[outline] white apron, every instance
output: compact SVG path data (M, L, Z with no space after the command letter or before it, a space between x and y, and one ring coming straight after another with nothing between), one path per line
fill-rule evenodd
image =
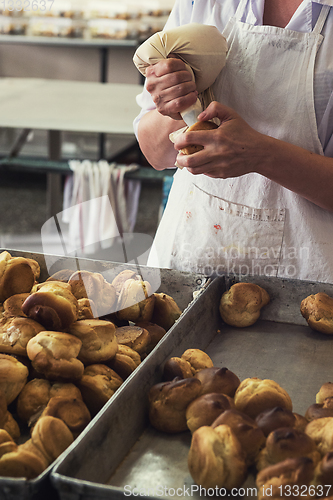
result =
M333 215L298 195L259 174L251 173L237 178L223 179L213 179L203 175L194 176L185 169L176 172L166 209L158 230L148 264L153 266L174 268L185 271L203 273L207 275L229 273L256 274L321 281L333 282ZM246 1L241 0L234 18L230 20L223 33L229 46L226 64L214 86L215 99L236 110L249 125L260 132L302 147L318 154L324 154L318 135L314 104L313 85L316 54L323 39L321 32L329 11L330 6L323 6L316 25L311 33L302 33L276 27L251 25L240 21Z

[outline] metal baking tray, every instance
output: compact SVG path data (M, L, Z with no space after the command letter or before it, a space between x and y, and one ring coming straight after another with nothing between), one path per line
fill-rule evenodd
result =
M241 280L257 283L268 291L272 301L262 310L261 320L249 328L232 328L222 323L218 309L221 294L237 279L217 276L190 305L181 319L169 332L156 349L142 364L124 391L118 393L87 432L83 433L53 469L51 479L59 493L61 500L115 500L136 494L154 499L163 498L188 498L187 488L194 484L187 467L187 458L191 437L189 432L176 435L168 435L157 432L149 425L147 414L147 394L152 385L160 381L164 362L170 357L180 355L188 348L204 349L211 357L215 366L226 367L235 372L241 380L253 376L273 379L286 389L292 398L294 411L303 414L310 405L315 402L315 396L322 384L333 379L332 360L333 337L312 331L300 313L300 303L307 295L321 291L333 295L333 285L262 277L245 278ZM244 489L254 487L254 477L249 476L244 485ZM192 493L193 498L199 498L199 493ZM249 499L254 497L251 489Z
M172 296L183 311L193 299L193 292L201 287L205 280L205 278L199 275L164 269L159 270L158 274L154 269L143 266L139 266L127 264L123 264L107 261L100 261L89 259L80 259L14 250L2 248L0 252L7 250L13 257L20 256L35 259L39 264L41 268L40 282L44 281L52 274L63 269L71 269L74 271L78 269L101 273L105 278L109 280L124 268L132 268L139 269L147 280L151 276L159 286L158 290ZM67 451L55 461L40 475L36 479L31 480L0 477L0 500L46 500L54 500L58 499L58 495L49 478L51 470L61 459L68 452ZM87 432L90 427L94 427L95 424L100 418L98 414L87 427ZM126 386L131 377L118 389L119 393L126 389ZM29 437L22 435L22 441Z

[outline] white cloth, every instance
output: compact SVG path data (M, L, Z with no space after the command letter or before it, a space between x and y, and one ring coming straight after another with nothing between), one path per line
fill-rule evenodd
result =
M209 26L197 23L193 23L183 26L159 32L154 34L139 46L134 55L133 62L141 73L145 76L147 67L161 60L166 58L171 54L176 55L185 62L193 80L195 80L197 89L199 93L199 98L195 104L181 113L183 119L189 126L195 124L198 116L201 112L215 98L212 94L211 87L225 63L227 50L227 46L225 38L215 26Z
M167 207L157 234L153 254L159 259L151 259L147 264L200 272L216 270L223 272L235 272L274 275L304 279L333 282L333 215L301 197L257 174L250 174L234 179L211 179L206 176L193 176L186 171L177 171ZM287 29L261 26L263 2L241 0L237 14L223 26L229 48L227 63L216 82L214 92L218 100L236 109L253 128L267 134L299 145L319 154L332 147L332 133L333 123L328 120L327 110L332 110L333 71L332 38L333 9L318 7L323 16L318 18L317 5L305 0L295 14ZM221 27L223 9L226 3L230 6L233 2L210 2L204 4L200 0L194 3L192 15L201 4L201 17L206 8L205 22ZM307 19L302 33L290 28L297 16ZM328 12L329 17L322 30L322 24ZM311 15L311 23L308 16L302 17L305 12ZM257 10L257 17L253 5L262 8ZM332 7L332 0L324 1ZM326 127L321 126L324 120Z
M141 185L140 181L124 180L125 173L139 168L136 164L126 165L110 164L106 161L92 162L88 160L80 161L73 160L68 163L73 172L73 179L71 183L66 183L64 211L62 213L62 222L69 224L68 237L66 244L66 254L71 255L75 254L84 255L94 254L100 249L110 248L116 237L133 231L136 220Z

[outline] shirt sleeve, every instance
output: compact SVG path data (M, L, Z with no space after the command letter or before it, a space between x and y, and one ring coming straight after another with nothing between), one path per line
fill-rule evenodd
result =
M164 29L169 29L177 27L181 25L187 24L191 22L191 18L193 6L193 0L176 0L175 4L165 25ZM144 85L143 92L136 97L136 102L141 108L139 115L135 118L133 123L134 133L138 139L138 129L139 123L143 115L152 110L156 107L153 101L151 96Z

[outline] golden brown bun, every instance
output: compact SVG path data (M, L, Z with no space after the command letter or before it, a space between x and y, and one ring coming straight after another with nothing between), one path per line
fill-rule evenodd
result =
M71 287L73 295L78 299L87 298L93 302L95 309L93 313L97 315L94 317L100 317L113 311L116 303L116 291L112 284L107 281L102 274L88 271L80 271L73 273L68 282Z
M84 320L77 321L69 327L68 332L81 340L82 344L78 357L85 365L89 364L102 363L114 357L117 351L118 345L116 335L116 327L112 322L96 319L86 319Z
M318 485L333 486L333 451L326 454L319 463L315 469L313 485Z
M130 279L142 279L135 273L137 272L128 269L121 272L113 279L112 284L116 291L117 296L119 296L122 288L125 282Z
M43 283L43 286L29 296L22 305L22 310L27 316L43 325L48 330L60 331L64 330L77 320L78 314L78 302L72 293L69 285L65 283L53 281Z
M293 414L296 420L295 423L294 427L297 429L302 431L305 432L305 429L308 423L307 419L304 416L294 412Z
M37 457L43 464L43 466L44 470L51 464L39 448L33 443L31 438L30 438L18 447L18 450L27 452Z
M34 259L28 258L26 258L27 261L31 267L34 275L35 281L37 281L40 277L40 266L38 262Z
M23 257L12 257L10 253L6 251L0 253L0 303L2 303L8 298L13 295L23 293L28 293L30 292L35 280L33 271L27 259Z
M200 427L212 425L220 414L233 407L233 399L221 393L208 393L210 394L205 394L197 398L188 405L186 411L187 426L192 433Z
M112 369L124 380L138 367L141 362L141 358L138 352L127 346L119 344L118 349L116 355L106 363Z
M7 431L3 429L0 429L0 444L2 444L7 442L11 442L15 441L13 439Z
M84 366L82 362L77 359L82 345L82 341L73 335L66 333L51 331L42 331L30 340L27 345L27 352L28 356L31 361L34 368L38 373L42 373L45 377L51 380L66 381L70 381L79 380L83 374Z
M151 349L156 346L158 342L162 339L166 332L166 330L160 326L156 324L149 321L139 321L135 323L135 325L136 326L143 328L148 331L148 332L150 336L150 340L149 349Z
M121 377L113 370L104 364L94 364L96 365L91 365L85 368L84 373L78 384L84 401L92 415L98 414L97 413L111 397L114 393L121 385L123 381Z
M31 417L32 417L44 408L47 404L50 398L50 392L51 384L48 380L35 378L27 383L22 390L19 395L17 401L17 413L20 419L28 423Z
M316 395L316 403L318 404L322 404L326 398L331 397L333 397L333 383L331 382L327 382L322 385L319 391Z
M67 426L73 434L74 439L81 433L91 420L91 416L89 411L82 399L59 397L52 397L49 401L41 416L52 416L61 419Z
M326 417L318 419L312 421L307 425L305 430L306 434L312 438L315 442L320 453L323 455L333 450L333 417Z
M45 467L45 462L40 458L36 455L19 447L18 446L17 450L3 455L0 460L0 476L19 478L33 479L40 475L44 471Z
M21 391L18 397L16 410L20 419L30 424L39 417L51 398L56 397L62 397L82 399L81 393L77 386L71 383L56 382L52 384L46 379L35 378L28 382Z
M254 419L263 411L279 406L287 409L292 410L292 402L290 397L286 391L275 381L267 379L262 380L261 378L253 377L242 381L237 390L234 398L236 409L245 413Z
M163 375L162 377L164 381L170 381L177 377L183 379L188 378L192 378L193 374L192 368L190 363L184 359L179 357L173 357L168 359L165 364L163 370Z
M281 462L288 458L307 457L311 459L316 466L320 459L320 455L316 447L316 444L313 439L303 432L293 428L280 428L270 433L266 440L266 446L259 454L256 463L258 470L261 470L268 466Z
M219 308L220 314L224 322L229 325L236 327L247 327L253 325L259 318L262 307L268 304L270 299L268 293L263 288L258 285L250 283L236 283L222 295Z
M151 425L158 430L168 433L176 433L188 430L186 416L186 408L193 400L199 396L201 385L200 381L194 378L182 379L157 384L152 387L149 392L149 417Z
M327 334L333 334L333 299L325 293L320 292L316 294L306 297L301 303L300 309L303 316L306 320L309 326L313 329L320 332Z
M0 431L3 426L5 422L7 417L7 413L8 407L5 394L1 391L0 392Z
M194 376L198 371L208 368L213 368L213 362L209 356L203 351L199 349L188 349L182 354L181 358L189 362L192 368L192 372Z
M240 383L239 378L231 371L224 367L223 368L213 367L212 368L208 368L198 371L195 376L201 383L201 394L206 394L212 392L218 392L233 397Z
M118 319L135 322L142 321L151 321L155 302L155 297L152 293L151 286L148 281L144 281L135 279L127 279L123 285L118 299L117 314Z
M21 434L20 428L18 424L11 413L7 411L5 416L5 420L3 424L3 429L7 431L10 436L16 441L20 438Z
M261 500L289 498L289 496L287 497L281 496L281 486L283 492L294 491L292 486L297 486L301 487L310 485L314 471L314 465L311 459L304 457L299 458L290 458L279 463L266 468L258 473L256 480L256 484L258 493L258 499ZM302 491L300 487L298 491Z
M249 417L245 414L234 409L227 409L216 418L212 425L213 428L218 427L220 425L228 425L233 431L239 442L246 457L246 463L249 465L253 464L258 454L264 446L266 441L265 436L262 431L257 425L254 420Z
M46 458L50 465L73 441L73 436L66 424L61 419L50 416L44 416L38 420L32 431L31 438L32 442Z
M230 490L233 488L239 488L245 480L247 475L247 468L244 455L239 442L234 433L228 425L220 425L214 429L207 426L201 427L193 433L188 459L188 464L190 473L195 483L207 489L216 487Z
M310 405L305 414L306 419L309 421L319 418L329 417L333 417L333 396L331 397L326 398L322 404L316 404Z
M263 432L266 437L272 432L277 429L283 427L296 427L296 417L292 411L288 409L281 407L273 407L275 408L270 408L260 413L255 419L255 421L258 426Z
M13 295L4 301L3 305L4 309L3 316L7 318L11 317L15 317L20 316L25 317L27 316L23 313L22 306L23 303L29 295L29 293L20 293L22 294L17 294Z
M8 406L16 398L26 383L29 372L27 367L12 356L4 354L0 354L0 390L4 395Z
M97 318L98 316L97 310L95 305L92 300L90 300L87 298L81 298L83 299L78 299L78 320L89 319Z
M0 352L10 354L25 356L27 356L26 348L28 341L40 332L44 330L44 327L32 319L25 317L12 317L5 320L0 320Z
M151 320L152 322L157 324L163 328L168 331L178 319L182 312L174 299L170 296L164 293L154 293L155 300L153 312Z
M187 129L185 133L194 131L203 130L210 130L218 128L218 127L214 122L208 121L198 121ZM186 155L190 155L199 151L203 149L203 146L198 144L192 144L180 150L181 153Z
M130 325L117 328L115 333L118 344L125 345L130 347L141 355L145 353L150 343L150 336L147 330L143 328L135 326Z

